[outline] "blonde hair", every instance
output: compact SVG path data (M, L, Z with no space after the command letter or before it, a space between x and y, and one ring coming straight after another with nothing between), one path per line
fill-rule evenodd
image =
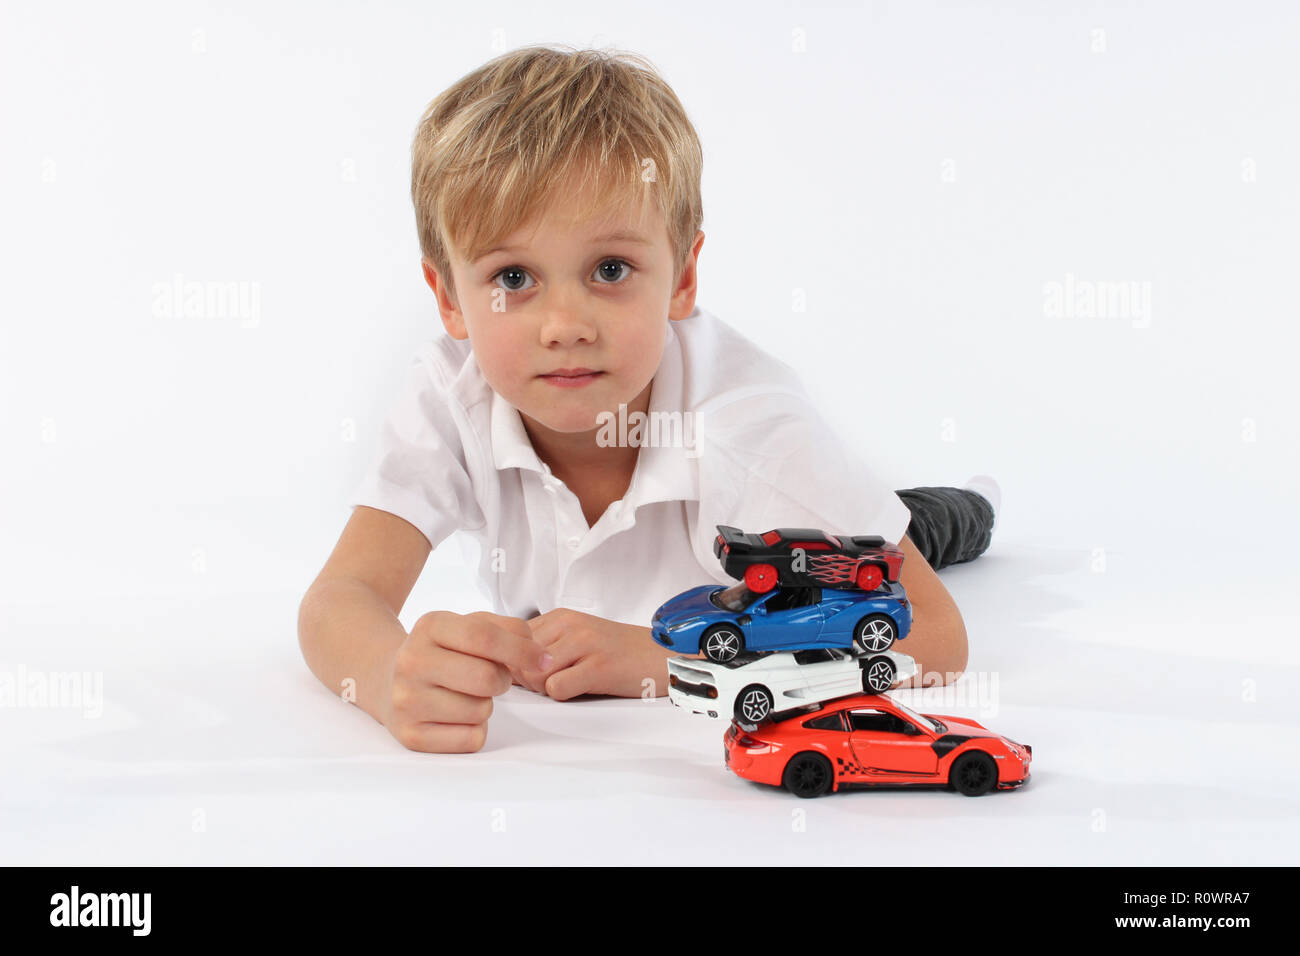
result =
M703 149L681 103L647 58L630 53L529 46L498 56L454 83L427 106L412 142L412 190L422 257L433 264L453 295L448 246L471 262L561 198L560 190L574 174L592 188L593 203L577 212L584 217L599 209L642 209L649 198L659 205L675 257L675 285L702 221L701 181Z

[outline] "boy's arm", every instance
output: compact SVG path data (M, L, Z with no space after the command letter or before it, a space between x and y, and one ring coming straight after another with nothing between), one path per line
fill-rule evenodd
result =
M465 615L435 610L422 615L407 634L398 617L431 550L429 539L409 521L380 510L357 505L324 569L305 595L299 612L299 639L305 661L322 682L337 694L351 678L354 702L390 731L408 749L429 752L477 752L484 744L495 697L510 690L512 673L547 668L551 660L536 644L527 624L519 619L483 612Z
M406 520L377 509L357 505L326 564L304 596L299 609L299 642L306 662L314 674L335 693L342 693L344 679L355 679L356 704L381 723L392 657L408 636L398 617L432 549L423 534Z
M898 687L927 686L951 683L965 670L968 657L967 635L961 614L955 602L938 576L908 537L904 535L899 545L905 555L900 577L913 613L913 624L908 636L893 648L912 657L916 662L918 674Z

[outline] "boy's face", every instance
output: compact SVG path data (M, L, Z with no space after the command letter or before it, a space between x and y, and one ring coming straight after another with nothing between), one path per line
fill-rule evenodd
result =
M593 432L600 412L616 412L621 402L631 410L647 410L650 386L663 354L668 319L684 319L695 307L696 261L705 234L698 233L679 281L674 285L674 263L666 226L656 206L647 203L646 213L603 213L582 221L570 211L583 206L559 201L539 220L522 227L477 261L469 262L450 250L455 301L429 262L424 265L426 279L436 294L445 328L456 339L469 338L478 364L489 384L536 428L557 433Z

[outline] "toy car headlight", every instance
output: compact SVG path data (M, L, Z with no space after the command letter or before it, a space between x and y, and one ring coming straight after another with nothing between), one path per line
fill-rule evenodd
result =
M672 624L667 627L668 633L673 633L700 623L700 618L691 618Z

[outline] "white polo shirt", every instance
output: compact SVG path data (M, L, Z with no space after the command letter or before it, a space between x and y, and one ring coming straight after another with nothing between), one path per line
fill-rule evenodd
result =
M896 493L824 421L792 369L698 306L687 319L669 322L664 354L652 385L645 437L628 491L589 528L576 495L536 456L517 410L492 390L479 369L468 342L444 335L423 347L412 364L410 380L382 426L378 459L349 501L392 513L417 527L435 548L454 531L466 532L478 542L480 580L495 612L526 619L557 607L568 607L616 621L647 626L655 609L676 594L705 582L733 583L711 551L718 523L757 533L780 527L811 527L842 534L878 534L895 543L905 534L911 515Z

